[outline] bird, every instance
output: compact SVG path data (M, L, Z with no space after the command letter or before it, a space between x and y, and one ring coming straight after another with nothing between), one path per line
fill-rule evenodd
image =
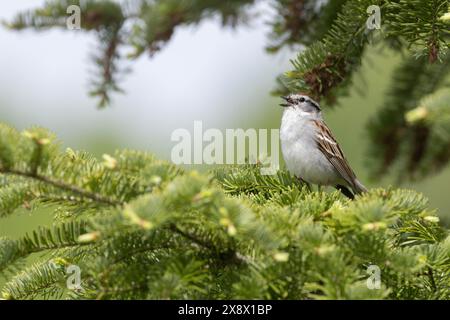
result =
M357 195L367 192L366 188L357 178L354 172L347 161L341 148L323 118L321 109L319 104L307 95L299 94L289 94L291 95L281 97L285 102L279 105L284 108L282 117L280 131L280 139L282 154L289 172L301 180L311 184L315 184L321 186L331 186L336 188L349 198L352 199Z

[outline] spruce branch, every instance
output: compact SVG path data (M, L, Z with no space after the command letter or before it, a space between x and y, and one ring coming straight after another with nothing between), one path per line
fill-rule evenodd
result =
M113 168L129 178L141 173L150 178L158 173L157 188L148 189L147 194L132 197L124 206L104 206L105 202L91 201L103 212L95 212L81 225L75 223L76 217L67 216L68 222L58 225L54 231L43 229L20 240L1 239L0 244L0 266L16 276L7 276L8 281L2 290L4 298L15 299L66 297L78 299L114 299L235 298L239 297L275 299L324 298L347 299L431 297L449 298L445 288L450 277L450 258L446 251L448 232L438 225L438 219L428 208L427 199L412 191L388 189L375 190L353 201L342 198L338 193L310 192L296 179L283 170L274 176L261 176L260 166L227 167L218 169L212 176L194 172L179 174L176 169L142 153L127 151L116 154ZM374 263L382 267L384 287L375 293L365 288L361 281L366 271L360 266ZM83 290L70 292L60 284L65 280L64 267L75 262L83 272ZM16 273L13 267L16 262L34 252L48 252L52 258L41 256L38 264ZM73 151L62 157L57 154L49 162L58 177L55 164L68 159L92 169L91 165ZM125 184L128 194L137 195L131 189L141 190L141 184ZM432 267L434 286L426 270L426 266ZM78 175L73 181L78 186L85 175ZM12 186L22 181L20 176L9 181Z
M396 69L392 84L387 93L387 97L380 112L369 122L368 126L371 142L371 147L368 151L370 160L369 167L374 178L379 178L387 174L393 167L398 168L398 181L411 180L424 177L441 170L449 161L448 146L450 142L447 112L449 107L445 100L446 81L450 68L450 54L441 63L427 64L425 56L418 60L414 57L410 57Z
M122 206L124 203L114 199L107 197L103 196L103 195L85 190L74 185L69 184L62 181L57 180L36 173L23 171L14 169L0 169L0 174L13 175L31 179L48 184L57 188L70 192L83 198L87 198L99 203L106 204L112 206Z
M338 0L325 2L319 7L317 1L305 0L280 0L274 1L273 6L277 13L270 23L272 30L269 36L271 44L266 48L268 52L274 53L287 46L296 48L302 45L310 45L314 42L322 39L337 16L341 11L346 0Z
M64 267L55 261L51 260L50 261L36 264L28 268L22 273L16 276L8 282L5 285L2 290L2 295L4 299L12 300L31 299L37 298L39 297L43 299L60 298L66 289L62 285L64 278Z
M332 91L337 87L346 83L349 79L353 71L359 66L364 49L369 40L366 30L366 22L368 18L366 11L369 6L374 5L382 5L382 1L369 1L361 0L359 1L347 1L343 4L341 10L333 21L326 35L319 41L314 42L311 46L299 53L296 59L291 62L295 69L286 73L283 81L287 88L292 92L303 92L308 94L318 100L325 97L327 101L333 103L335 99ZM349 17L355 17L350 20Z
M434 63L443 58L450 47L448 42L450 34L448 27L440 18L448 11L448 0L432 0L428 1L420 0L401 0L399 1L389 1L387 6L386 15L388 33L405 38L411 48L417 52L418 56L424 56L428 58L429 63Z
M18 240L12 240L5 238L0 238L0 247L2 247L0 257L0 274L3 274L4 269L10 268L19 260L25 258L31 254L39 252L46 252L71 248L78 248L87 244L80 243L78 239L81 234L85 233L86 227L85 223L83 221L77 222L72 222L60 224L52 228L40 228L36 230L30 235L26 235L22 238Z

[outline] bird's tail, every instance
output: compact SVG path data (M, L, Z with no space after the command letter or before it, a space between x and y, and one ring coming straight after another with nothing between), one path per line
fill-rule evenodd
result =
M359 194L368 192L368 189L357 179L355 179L353 185L353 191L355 194Z

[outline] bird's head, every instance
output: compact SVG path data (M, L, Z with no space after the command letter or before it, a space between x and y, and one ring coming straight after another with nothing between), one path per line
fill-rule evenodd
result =
M311 98L305 95L297 94L291 94L287 96L281 97L285 102L279 105L283 107L292 110L297 113L301 114L314 116L315 115L320 115L321 111L319 104Z

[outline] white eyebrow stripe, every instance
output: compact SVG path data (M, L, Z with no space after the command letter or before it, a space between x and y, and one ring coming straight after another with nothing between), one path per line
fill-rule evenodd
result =
M300 111L300 115L303 116L311 116L311 113L306 112L304 111Z

